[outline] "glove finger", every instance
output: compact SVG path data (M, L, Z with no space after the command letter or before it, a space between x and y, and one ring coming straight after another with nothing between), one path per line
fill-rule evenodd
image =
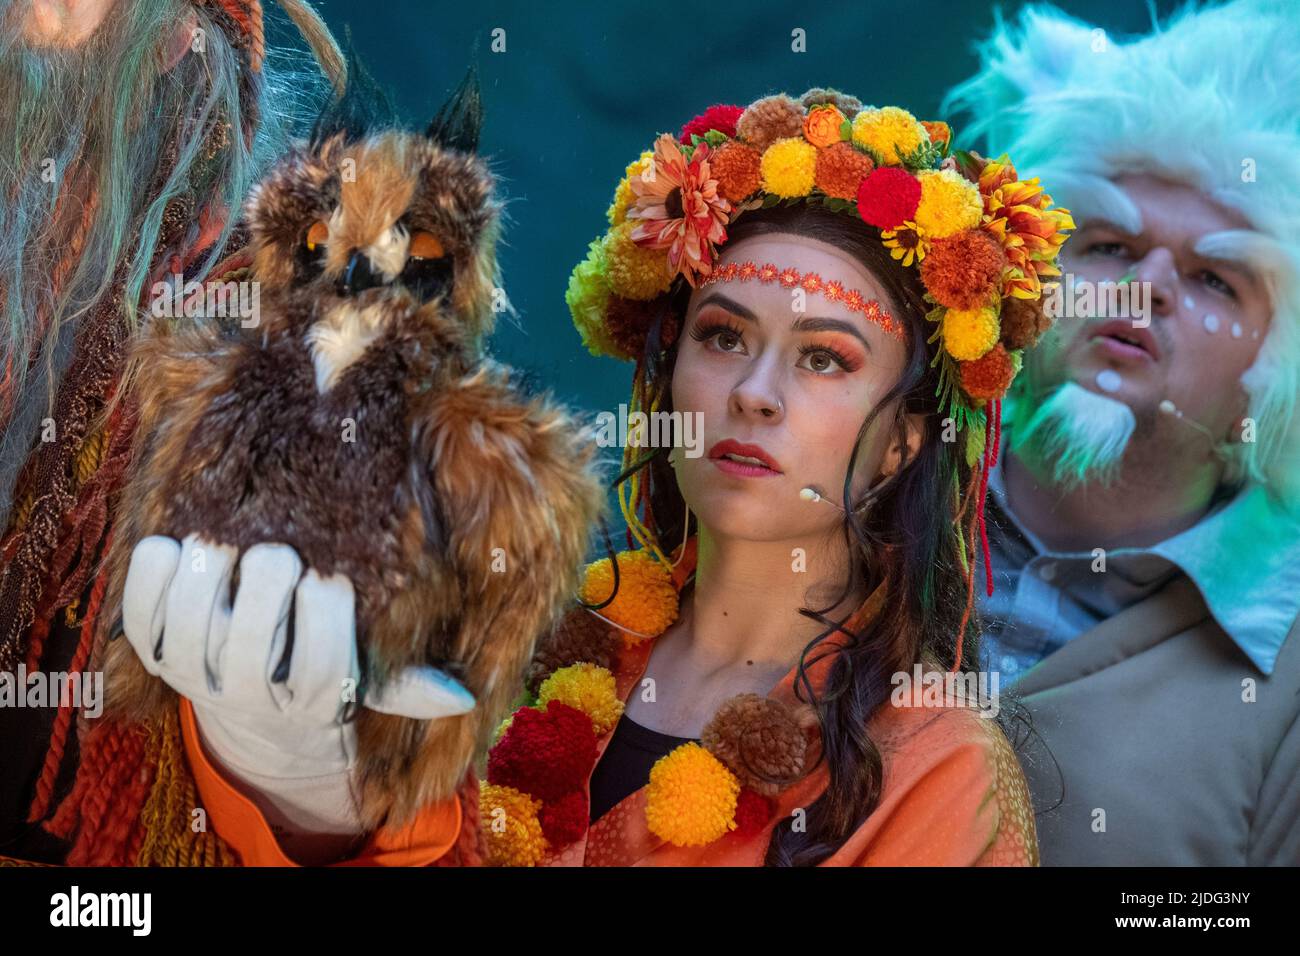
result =
M391 681L367 694L364 704L367 708L383 713L425 720L456 716L471 712L475 705L475 698L460 682L443 671L429 666L411 666L398 673Z
M164 536L150 536L141 540L133 549L123 592L122 628L129 642L150 674L157 676L160 670L156 655L160 656L165 616L165 597L177 570L181 549L180 541Z
M260 710L270 704L281 710L288 705L290 694L283 684L272 684L272 677L286 646L288 617L294 590L302 571L302 562L293 548L280 544L260 544L249 548L240 564L240 583L231 612L229 634L220 657L219 675L224 696L232 700L247 702Z
M292 696L291 713L306 715L323 723L335 721L346 700L355 700L360 673L356 641L355 599L353 586L348 578L342 575L320 576L315 570L308 570L297 586L295 605L294 643L287 684Z
M223 633L229 614L229 587L237 552L234 547L213 543L192 533L182 542L177 571L167 597L165 631L163 640L162 675L170 685L184 693L205 695L217 691L216 672L208 664L208 646L211 639Z

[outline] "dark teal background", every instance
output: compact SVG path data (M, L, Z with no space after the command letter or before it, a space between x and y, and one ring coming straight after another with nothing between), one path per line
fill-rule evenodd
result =
M408 119L427 121L473 61L480 71L487 117L483 145L509 201L509 220L500 252L505 288L520 317L517 325L501 321L492 346L500 359L531 370L561 398L591 411L614 410L627 396L632 366L588 355L570 321L564 298L568 275L606 225L604 214L623 169L662 132L677 132L684 123L713 103L746 104L771 91L798 94L813 86L835 86L871 104L904 106L923 119L942 119L937 109L946 90L975 70L974 44L988 35L994 23L994 5L984 2L867 2L836 4L788 2L722 3L506 3L481 0L318 0L316 5L340 39L350 27L353 46ZM1071 0L1057 5L1118 35L1148 31L1151 15L1142 0ZM791 52L791 32L805 29L807 53ZM505 29L506 52L492 53L492 30ZM1177 5L1165 0L1154 5L1163 17ZM1003 4L1009 17L1021 4Z

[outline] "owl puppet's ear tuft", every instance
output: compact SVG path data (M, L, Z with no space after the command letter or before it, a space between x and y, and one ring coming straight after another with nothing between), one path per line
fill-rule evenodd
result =
M477 151L483 116L483 109L477 72L474 67L470 67L460 85L440 110L428 127L425 134L430 140L443 147L473 154Z
M347 85L342 95L333 97L326 103L313 125L310 143L313 151L318 151L328 141L341 134L344 142L351 143L362 139L374 131L398 126L398 112L390 97L364 66L351 47L348 35Z

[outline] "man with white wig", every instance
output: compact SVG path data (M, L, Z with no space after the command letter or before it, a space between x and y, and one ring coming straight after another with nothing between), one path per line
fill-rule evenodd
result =
M1000 672L1030 720L1021 755L1034 795L1043 863L1095 865L1269 865L1300 862L1300 416L1300 9L1279 0L1239 0L1222 6L1184 10L1148 35L1123 41L1048 7L1028 7L981 48L981 71L951 93L948 105L972 113L992 152L1014 154L1022 169L1053 184L1054 200L1070 209L1079 228L1063 248L1057 326L1028 357L1004 416L1002 459L990 477L989 534L996 591L982 606L986 668Z

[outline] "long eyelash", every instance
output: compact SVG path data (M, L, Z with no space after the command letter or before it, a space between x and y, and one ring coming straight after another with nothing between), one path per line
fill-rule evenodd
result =
M823 352L832 355L835 361L846 371L855 371L858 365L845 353L829 345L803 345L798 348L801 357L814 352Z
M724 331L732 332L739 337L743 338L743 330L731 323L713 321L699 324L690 332L690 336L697 341L703 342Z

